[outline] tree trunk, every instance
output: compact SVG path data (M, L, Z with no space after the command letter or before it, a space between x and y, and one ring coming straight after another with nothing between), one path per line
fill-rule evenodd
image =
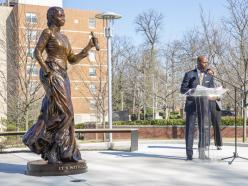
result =
M138 107L137 116L137 120L140 120L140 116L141 104L139 103Z
M102 116L103 117L102 120L103 128L105 129L106 128L105 121L105 111L103 111ZM103 133L103 140L105 143L106 139L106 133Z
M243 120L243 142L245 143L247 139L246 134L247 119L247 108L246 103L247 105L246 98L247 97L245 93L243 103L244 103L243 112L243 117L244 115Z
M121 91L121 108L122 112L124 108L124 103L123 98L124 100L123 96L124 98L123 91Z
M153 74L152 81L152 99L153 113L153 121L155 118L155 79Z
M28 123L29 125L29 111L27 109L25 116L25 130L27 131L29 128Z

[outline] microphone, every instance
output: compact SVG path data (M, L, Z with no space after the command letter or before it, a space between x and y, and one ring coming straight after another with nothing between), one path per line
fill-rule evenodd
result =
M92 40L95 47L98 52L100 49L98 44L97 39L95 36L93 31L91 31Z
M214 75L214 71L210 68L209 67L206 71L207 74L211 76L216 77Z

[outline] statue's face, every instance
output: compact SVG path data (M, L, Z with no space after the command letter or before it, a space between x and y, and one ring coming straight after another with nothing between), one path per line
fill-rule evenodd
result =
M63 10L58 10L55 15L54 17L55 21L55 24L58 26L64 26L65 22L65 15Z

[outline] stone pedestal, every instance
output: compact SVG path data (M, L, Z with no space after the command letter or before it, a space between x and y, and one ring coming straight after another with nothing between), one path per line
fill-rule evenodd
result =
M77 162L72 162L56 164L48 164L47 161L41 160L37 160L35 161L31 161L27 163L27 168L26 173L27 175L36 176L58 176L67 175L78 174L87 172L87 166L85 160L81 160Z

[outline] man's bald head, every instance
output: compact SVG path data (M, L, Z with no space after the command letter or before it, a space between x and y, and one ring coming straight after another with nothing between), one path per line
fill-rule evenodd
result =
M205 60L207 58L205 56L201 55L202 56L198 56L197 59L198 62L201 61Z
M207 63L207 58L204 56L199 56L197 59L197 68L201 71L205 71L207 67L208 61Z

